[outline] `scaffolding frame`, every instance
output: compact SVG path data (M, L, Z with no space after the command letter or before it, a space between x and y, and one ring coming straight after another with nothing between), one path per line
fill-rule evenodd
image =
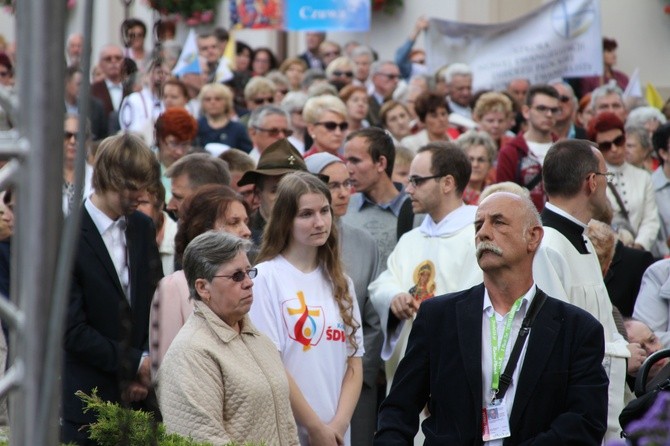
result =
M91 45L92 0L84 1L84 44L81 67L84 74L79 100L80 121L75 173L75 201L79 206L64 223L62 209L62 188L64 92L64 48L66 9L64 3L47 0L16 1L16 23L18 48L16 70L17 88L15 96L7 88L0 88L0 103L16 125L14 130L0 134L0 159L10 160L0 171L0 190L12 186L16 199L15 222L11 256L11 299L0 298L0 317L10 330L10 366L0 381L0 396L9 395L10 445L34 445L55 446L59 444L60 376L62 368L62 342L73 260L80 227L80 212L85 164L85 124L89 111L90 88L89 81Z

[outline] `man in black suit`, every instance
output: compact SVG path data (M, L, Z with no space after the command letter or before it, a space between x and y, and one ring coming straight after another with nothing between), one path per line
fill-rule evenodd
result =
M417 431L420 411L427 405L429 416L422 424L426 445L492 445L529 443L547 445L600 445L606 429L607 405L607 377L601 364L604 353L603 328L594 318L582 310L547 296L535 286L532 274L533 257L541 242L543 231L537 212L529 199L501 191L490 196L480 204L475 221L478 263L484 272L484 283L468 290L430 299L422 303L412 329L406 354L397 371L390 394L381 407L375 445L409 445ZM521 325L528 319L533 319L528 337L519 336ZM520 353L516 362L510 352L518 349ZM517 348L517 338L522 340Z
M98 65L105 77L103 80L91 84L91 95L99 100L102 104L106 122L109 122L109 116L113 111L118 111L123 99L127 96L132 93L131 88L123 83L123 65L124 57L122 48L117 45L110 44L104 46L100 52Z
M138 200L146 188L159 182L160 170L156 158L139 137L125 134L107 138L100 145L94 166L93 181L95 192L85 201L82 211L81 235L75 259L64 341L65 354L63 376L62 441L85 445L93 445L81 427L94 421L94 413L84 414L82 402L75 395L77 389L89 394L96 387L101 398L112 402L139 403L147 397L150 383L150 367L148 355L148 333L150 302L156 285L162 276L161 262L155 240L155 230L150 219L137 211Z
M325 70L325 66L319 55L319 47L326 37L326 32L316 32L312 31L305 34L306 51L298 56L301 59L306 63L308 68Z
M65 112L79 115L78 101L83 74L78 66L70 66L66 68L65 77L65 88L64 92L65 102ZM89 119L91 126L91 132L93 141L100 141L108 136L108 124L103 107L102 102L98 99L91 96L90 99Z

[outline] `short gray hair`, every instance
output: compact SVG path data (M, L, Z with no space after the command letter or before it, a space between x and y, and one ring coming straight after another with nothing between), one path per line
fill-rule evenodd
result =
M360 56L365 55L369 56L371 63L374 59L374 55L372 51L368 46L364 45L359 45L352 50L351 54L351 58L353 59Z
M208 281L212 281L220 267L235 258L239 252L248 252L252 246L252 242L222 231L208 231L197 236L189 243L184 252L182 260L183 270L186 277L189 290L189 298L196 300L202 300L195 289L195 283L197 279L204 279Z
M464 63L457 62L449 65L444 73L444 79L447 84L450 84L455 76L467 76L472 77L473 74L471 69L468 65Z
M648 122L655 119L661 124L665 124L667 120L666 116L661 111L654 107L648 106L645 106L636 108L630 112L626 120L626 127L643 127Z
M377 61L375 62L371 65L370 74L372 76L381 72L382 67L386 65L392 65L397 67L396 63L390 60L380 60L382 61Z
M467 154L467 150L471 147L480 145L485 147L490 165L493 165L493 163L496 158L496 148L495 143L488 133L483 131L471 130L460 135L456 141L457 145Z
M625 130L626 135L628 136L632 135L636 136L642 148L649 152L653 151L653 145L651 135L647 129L640 125L626 125Z
M189 185L193 190L206 184L220 184L229 186L231 182L231 177L227 163L219 158L211 156L209 153L191 153L174 162L165 172L165 176L169 178L176 178L185 174L189 180Z
M592 91L591 96L591 100L589 106L590 110L595 110L596 102L607 95L614 94L618 95L623 105L623 91L614 83L609 83L596 88Z
M262 127L262 124L266 117L273 115L277 115L285 117L289 121L290 117L286 111L279 107L274 105L268 105L266 106L258 107L250 114L247 127L249 128L258 127Z
M281 107L285 112L289 113L295 111L301 111L303 108L308 98L308 96L305 92L301 91L291 91L285 96L281 102Z

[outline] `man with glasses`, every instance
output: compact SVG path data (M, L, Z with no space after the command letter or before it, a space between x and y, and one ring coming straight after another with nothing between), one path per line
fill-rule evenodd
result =
M568 138L587 139L585 129L575 124L576 114L578 103L572 87L567 83L561 80L549 84L556 89L559 95L559 102L560 112L556 117L555 121L554 132L559 140Z
M554 87L542 84L533 86L529 89L526 99L526 103L522 108L522 113L528 124L527 131L519 134L502 146L498 156L497 175L497 182L510 181L528 189L538 210L542 211L546 198L542 183L542 167L545 156L552 144L556 140L556 136L553 132L556 122L561 110L559 106L559 94Z
M406 191L411 200L414 214L426 214L421 226L410 231L401 237L387 261L388 268L369 287L372 302L380 317L384 340L382 359L386 361L387 388L389 388L397 365L404 355L413 318L423 301L434 296L470 288L482 281L482 273L476 260L474 222L476 207L463 204L462 195L471 175L471 165L465 153L452 142L435 142L422 147L411 163L409 181Z
M380 110L382 104L391 97L397 86L401 76L399 67L393 61L378 61L373 64L371 68L371 79L374 89L368 100L369 106L369 110L367 119L372 126L381 127Z
M257 163L265 149L273 143L281 139L290 137L293 133L289 125L289 116L287 112L280 108L272 105L257 107L249 116L247 130L252 143L253 147L249 154Z
M548 152L542 170L545 189L549 200L541 214L544 231L544 236L533 263L533 275L538 287L551 296L568 302L587 311L603 325L605 340L605 359L603 364L609 378L608 405L608 421L606 441L619 437L620 428L618 418L624 404L624 389L627 369L626 358L631 356L627 343L617 330L612 313L612 305L605 285L595 249L584 232L592 217L605 214L609 205L606 193L609 173L602 153L590 141L573 139L556 142Z
M131 87L123 84L123 77L122 68L124 57L122 48L117 45L111 44L107 44L100 50L98 65L104 76L103 80L93 83L90 90L92 96L98 99L102 102L105 115L105 120L109 120L109 115L114 111L118 111L124 98L132 93Z

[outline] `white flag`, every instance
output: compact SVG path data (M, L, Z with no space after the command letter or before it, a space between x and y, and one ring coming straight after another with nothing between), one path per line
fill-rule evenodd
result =
M639 73L639 68L636 68L630 78L627 86L623 94L623 98L626 99L630 97L633 98L643 98L642 92L642 88Z
M567 77L600 76L603 71L602 42L599 0L554 0L526 15L509 22L486 25L431 19L427 36L427 61L432 72L444 65L456 62L467 63L473 71L473 86L474 90L486 88L503 89L506 83L515 78L527 78L533 83L544 83L557 78Z
M172 71L172 74L178 77L187 73L192 73L201 74L201 69L198 55L197 38L195 31L191 29L184 44L182 51L176 64Z

